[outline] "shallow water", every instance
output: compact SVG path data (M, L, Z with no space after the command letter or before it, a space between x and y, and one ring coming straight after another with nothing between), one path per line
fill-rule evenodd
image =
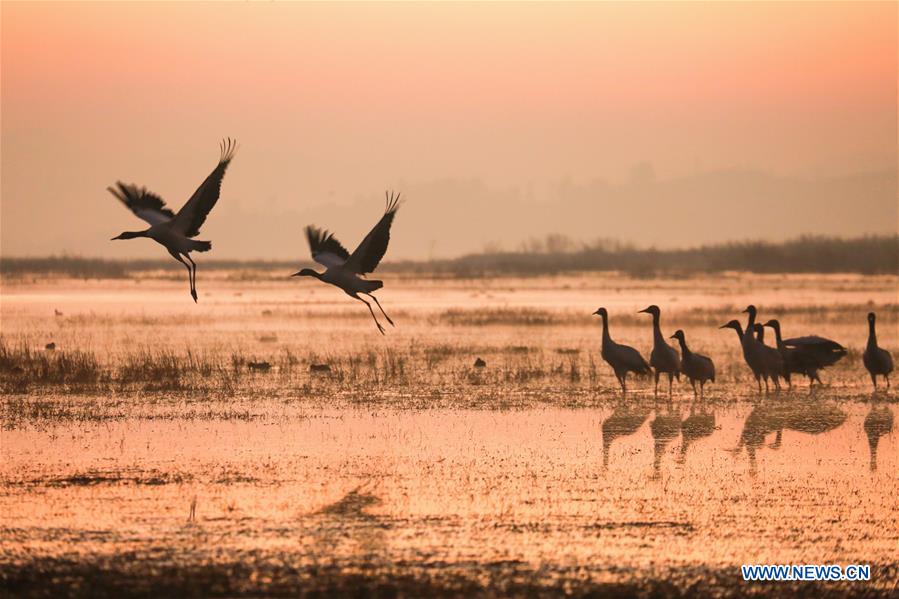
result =
M0 508L4 516L2 559L9 566L44 558L91 560L124 553L152 562L163 547L166 560L211 563L253 553L296 566L361 561L440 563L447 568L509 560L552 571L578 565L597 581L684 565L720 569L746 563L894 563L899 536L897 504L899 453L892 429L896 406L792 400L715 408L621 407L614 409L530 409L521 411L312 409L300 417L274 421L122 421L4 432Z
M895 344L894 280L794 278L781 281L781 303L766 310L784 312L791 330L812 330L845 342L851 354L823 376L829 385L810 393L802 380L783 394L758 395L744 368L735 339L715 326L721 318L739 316L721 280L650 282L586 277L555 286L556 280L508 281L505 291L494 283L403 281L384 308L397 311L398 326L385 337L372 334L371 323L331 296L321 303L286 286L256 282L238 293L229 281L211 282L211 306L187 306L173 297L175 282L113 283L108 298L92 283L4 286L3 335L38 347L52 337L62 352L89 343L110 373L133 347L186 348L227 362L232 351L267 360L295 354L300 365L288 373L283 359L268 373L212 375L204 385L160 389L159 381L111 382L81 390L72 385L30 384L4 396L0 469L0 582L15 592L36 593L51 579L57 591L115 595L121 592L228 594L375 591L387 594L579 592L740 594L748 591L737 578L742 563L871 563L872 582L814 587L838 594L887 593L899 583L899 440L895 394L873 394L858 361L868 300L883 316L882 345ZM715 357L720 378L700 403L682 382L671 400L653 398L651 383L638 379L624 400L597 354L598 328L588 315L596 303L618 306L611 317L615 337L644 349L649 343L649 321L631 313L658 294L681 298L663 317L663 327L685 327L692 346ZM337 369L327 376L308 373L308 364L328 360ZM764 595L802 588L770 586L751 589ZM772 278L747 282L747 290L768 289ZM486 357L487 369L472 369L474 356Z

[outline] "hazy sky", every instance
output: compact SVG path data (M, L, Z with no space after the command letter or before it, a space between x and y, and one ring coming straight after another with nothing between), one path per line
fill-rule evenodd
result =
M665 246L743 237L779 239L801 233L890 232L897 227L897 3L320 4L254 3L2 3L2 255L166 256L152 241L109 242L120 231L142 228L104 189L118 179L148 186L177 209L215 165L221 136L237 137L242 145L224 181L222 198L200 235L215 242L212 257L286 258L307 255L300 229L310 221L335 230L352 247L380 215L385 188L403 190L408 200L396 222L389 258L454 255L496 243L512 248L529 237L557 231L583 239L613 237ZM719 221L754 212L753 218L729 227Z

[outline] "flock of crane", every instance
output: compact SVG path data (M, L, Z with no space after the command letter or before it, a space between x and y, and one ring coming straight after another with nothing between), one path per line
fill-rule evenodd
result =
M764 379L766 392L770 391L769 380L779 391L781 378L791 387L793 373L809 378L809 384L822 383L818 371L834 364L847 354L846 348L835 341L815 335L783 339L779 321L773 318L762 324L756 322L757 308L750 304L743 312L749 314L745 330L739 321L734 319L719 327L735 329L741 346L743 358L752 372L761 394ZM679 340L680 354L665 339L660 326L661 309L653 304L638 312L652 314L653 346L648 363L634 347L616 343L610 336L608 311L602 306L593 314L602 317L602 335L601 356L612 368L624 394L628 391L626 381L628 373L643 375L654 374L656 395L661 374L667 375L670 397L674 378L680 380L681 372L689 379L695 395L698 382L700 399L704 394L704 384L715 381L715 365L711 358L691 351L687 345L684 330L677 330L670 338ZM889 374L893 371L893 360L889 352L878 346L875 326L876 316L872 311L867 317L869 326L868 342L862 360L876 389L878 376L883 376L890 388ZM775 331L776 348L764 343L765 326Z
M145 188L119 182L108 190L136 216L150 225L149 229L123 233L111 239L150 238L164 246L172 257L182 263L188 270L191 297L197 302L196 281L196 264L189 254L194 251L203 252L211 250L211 242L194 240L208 215L219 199L223 177L237 149L236 141L227 138L220 144L220 158L215 168L176 214L171 211L160 197ZM351 297L364 303L368 308L379 331L384 334L385 330L378 320L370 304L359 295L364 295L373 300L390 325L395 325L372 293L383 286L383 281L365 279L364 275L374 271L386 252L390 237L390 229L400 203L400 195L388 194L385 213L352 254L329 232L310 225L306 227L306 234L313 259L326 268L321 273L305 268L291 276L311 276L340 288Z
M229 138L221 142L219 163L177 213L173 213L159 196L144 188L119 182L108 190L139 218L151 226L143 231L124 232L112 239L150 238L165 247L171 256L187 267L191 295L196 303L196 264L189 254L194 251L203 252L211 250L211 242L195 240L209 213L219 199L223 177L237 149L237 143ZM760 393L762 379L768 391L770 380L779 391L781 378L791 387L791 374L805 375L811 383L822 383L817 371L835 363L846 354L845 348L837 342L814 335L782 340L779 321L770 320L763 324L756 323L757 311L751 304L744 312L749 315L745 330L738 320L731 320L719 328L733 328L738 335L744 359L755 377ZM373 300L390 325L395 325L372 293L383 286L383 281L363 278L375 270L386 252L390 237L390 229L400 204L400 195L387 194L385 213L351 255L331 232L309 225L305 230L313 260L326 268L323 272L305 268L291 276L310 276L337 287L367 306L379 331L384 334L385 330L378 320L371 305L362 295ZM684 332L678 329L670 338L679 340L680 354L668 344L661 331L659 306L652 305L641 311L652 315L654 342L648 363L635 348L614 342L610 337L607 310L601 307L594 313L602 318L602 357L612 368L625 395L627 373L654 374L656 395L660 376L667 374L670 396L674 379L682 373L688 378L695 394L697 382L701 398L706 382L715 382L715 365L709 357L693 352L688 348ZM876 390L878 376L883 376L889 388L893 362L891 355L877 345L874 313L868 313L869 335L863 361ZM774 329L777 346L771 347L764 343L764 327Z

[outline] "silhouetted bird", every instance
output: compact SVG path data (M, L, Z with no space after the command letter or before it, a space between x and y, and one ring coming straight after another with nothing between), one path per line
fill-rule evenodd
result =
M637 350L632 347L614 342L610 336L608 326L608 312L603 306L593 313L602 317L602 337L601 356L613 369L624 394L626 394L626 376L630 372L637 374L650 374L650 366Z
M222 142L219 162L212 172L176 214L169 209L161 198L144 188L117 182L116 187L106 188L138 217L150 224L150 228L143 231L124 232L112 239L131 239L141 237L151 238L165 247L171 256L183 264L188 270L191 297L197 302L196 284L196 264L189 255L191 251L205 252L211 249L211 242L195 240L209 213L219 199L223 176L236 150L236 142L228 138Z
M386 194L385 213L351 255L330 232L308 225L305 230L313 259L327 268L322 274L306 267L291 276L311 276L342 289L349 296L362 302L368 307L378 329L383 335L385 331L378 321L369 302L365 301L359 294L367 295L375 302L386 319L393 326L393 322L383 309L373 292L382 287L384 282L377 280L365 280L363 276L374 271L386 252L390 236L390 229L399 205L400 195Z
M770 377L773 381L777 390L780 390L779 378L783 377L784 371L783 358L777 348L771 347L764 343L764 327L756 322L753 326L758 344L758 350L760 353L763 366L763 376L766 376L766 389L767 387L767 377Z
M791 387L790 373L795 373L805 375L811 384L815 381L822 383L817 371L833 364L846 355L846 349L837 342L815 335L787 339L783 341L779 320L771 319L763 325L774 329L777 343L777 348L783 358L783 377Z
M681 348L681 371L687 376L696 396L696 383L699 382L700 386L699 396L702 399L704 395L704 384L709 381L715 382L715 367L713 362L709 357L699 354L693 352L688 348L683 330L678 329L671 337L678 340Z
M762 391L761 384L764 368L763 361L761 358L761 352L754 350L750 351L749 340L746 338L752 336L748 333L744 333L741 323L734 319L718 328L722 329L730 328L736 331L739 340L741 344L744 360L750 368L757 383L759 394ZM767 378L766 380L766 389L767 387Z
M863 362L870 375L875 391L877 387L876 376L881 374L886 380L888 390L890 387L889 375L893 369L893 359L889 352L879 347L878 348L875 326L876 315L872 312L867 315L869 326L869 334L866 348L863 355Z
M769 391L768 382L769 378L774 382L776 389L780 390L779 377L783 375L783 369L782 358L776 358L769 348L765 349L763 328L760 332L756 322L757 310L754 305L749 305L744 311L748 316L743 343L744 353L756 354L750 358L761 366L761 374L765 381L766 391Z
M653 346L649 362L654 371L655 385L654 392L657 396L657 390L660 374L666 372L669 382L669 398L672 393L672 384L675 377L679 380L680 368L680 360L676 350L667 344L660 328L660 308L656 305L652 305L638 312L652 314L653 336Z

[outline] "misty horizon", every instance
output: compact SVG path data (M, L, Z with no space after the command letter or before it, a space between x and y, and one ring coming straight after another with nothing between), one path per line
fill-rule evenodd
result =
M210 258L293 259L309 256L301 230L307 223L329 228L346 246L354 248L382 212L384 190L400 191L407 200L398 215L387 260L448 258L491 248L511 249L554 232L586 243L601 237L663 248L748 239L782 240L804 234L894 234L897 226L897 7L894 3L762 4L372 4L240 3L2 4L2 239L0 249L5 256L68 254L123 258L156 256L151 242L109 242L110 237L142 225L104 190L118 180L148 187L177 211L214 165L220 138L231 136L241 144L223 182L221 198L199 237L214 242Z
M723 169L668 179L658 179L649 163L635 164L625 180L559 181L546 185L490 186L480 178L452 179L420 183L399 183L404 199L393 234L388 261L448 259L481 252L518 251L556 234L576 245L589 245L598 240L612 240L641 247L673 249L731 242L758 241L780 242L806 235L852 237L895 234L898 215L896 200L897 171L886 170L834 177L784 177L749 169ZM203 259L307 260L302 227L311 223L330 229L347 247L355 247L382 209L383 191L321 201L291 207L288 197L272 197L254 201L229 196L227 178L222 198L201 237L215 240L212 253ZM110 256L110 236L142 226L120 208L100 222L92 223L88 241L64 233L54 248L47 239L19 240L16 231L3 230L3 255L10 257L32 257L53 255ZM116 246L114 258L158 258L152 243L129 243ZM113 197L107 202L105 189L96 202L118 209ZM503 220L514 213L515 227L503 227ZM466 236L439 235L454 230L466 230ZM10 252L10 236L21 249ZM733 209L742 203L748 208L745 214ZM248 236L254 240L252 248L244 241ZM229 178L239 179L241 175L229 172ZM84 250L72 250L80 242Z

